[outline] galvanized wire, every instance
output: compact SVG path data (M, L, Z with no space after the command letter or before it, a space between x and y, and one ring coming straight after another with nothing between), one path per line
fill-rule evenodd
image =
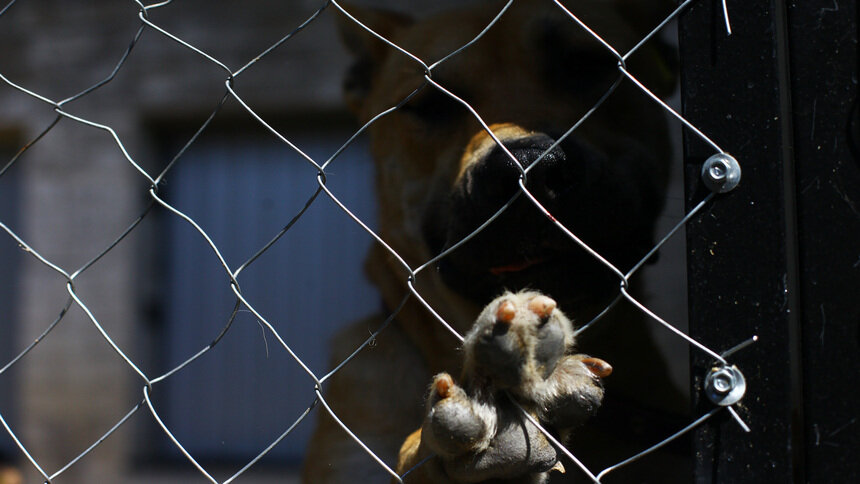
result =
M526 199L545 215L558 229L618 278L619 289L615 299L596 317L577 331L582 332L596 324L620 299L626 299L658 325L667 329L695 350L705 353L717 364L728 364L726 358L751 340L721 354L687 335L636 299L629 292L630 280L654 254L694 216L719 196L709 195L683 217L643 258L627 271L615 266L554 217L533 195L526 184L529 172L612 96L621 82L628 81L717 153L725 153L718 145L653 93L627 69L626 63L644 44L660 33L681 12L697 0L686 0L626 53L622 53L557 0L555 5L572 23L596 41L616 60L619 71L615 81L578 121L574 124L530 166L522 166L488 126L480 112L434 77L434 71L465 50L491 30L512 4L509 0L475 37L431 64L362 23L337 1L326 1L297 27L287 32L277 41L236 69L153 21L149 13L172 3L168 1L148 5L136 0L139 25L115 66L102 80L73 95L58 101L16 82L0 71L0 83L51 107L57 116L40 133L22 147L0 170L0 178L30 149L62 122L73 122L92 130L102 131L113 140L117 152L149 187L145 194L150 199L144 211L88 262L74 271L67 270L36 250L0 219L0 229L24 251L63 278L69 296L56 317L37 338L8 362L0 362L0 374L8 371L53 332L73 305L80 309L121 362L137 375L142 383L143 399L84 451L52 473L44 469L0 411L0 421L6 433L31 465L47 482L51 482L88 455L142 408L147 408L153 420L173 444L208 482L219 482L179 441L150 398L160 384L182 371L192 362L209 352L227 335L238 311L250 311L291 358L314 382L306 390L311 403L297 419L257 455L223 483L232 482L252 467L286 437L316 408L318 403L383 470L400 482L391 462L387 462L357 436L339 417L324 398L323 385L383 333L412 297L421 303L452 336L455 341L462 342L463 337L425 298L415 283L422 273L482 231L520 199ZM400 108L422 89L436 89L464 107L520 171L518 190L506 204L469 234L444 251L413 267L326 185L326 171L360 134L379 120ZM346 358L320 377L303 361L242 290L239 279L244 269L261 259L323 194L381 246L406 271L403 286L408 289L399 305L371 335ZM115 340L75 287L75 280L111 251L147 217L157 205L189 225L206 244L224 272L224 282L235 296L233 312L212 342L184 361L157 377L149 377ZM354 134L327 160L316 160L304 152L234 90L244 73L266 58L323 15L344 16L413 62L424 74L424 83L394 105L376 114ZM299 212L264 245L242 264L231 266L203 226L164 199L159 192L165 176L183 157L229 99L233 99L278 142L288 147L312 166L316 173L307 183L319 186ZM222 71L225 90L210 114L159 174L152 174L129 152L122 138L114 128L74 112L74 102L86 97L97 97L102 87L113 81L147 32L171 40L178 49L190 51ZM716 407L692 421L689 425L636 454L598 472L593 472L549 433L541 429L566 458L574 462L591 481L598 482L611 471L641 459L705 421L722 408ZM13 0L0 10L0 21L16 6ZM741 426L749 429L730 405L725 407ZM728 9L723 1L725 25L730 33ZM524 413L539 428L539 423Z

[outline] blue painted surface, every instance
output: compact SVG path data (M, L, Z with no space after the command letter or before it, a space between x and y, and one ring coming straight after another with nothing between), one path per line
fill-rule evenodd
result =
M25 253L18 248L16 242L4 230L0 230L0 368L4 367L20 350L16 343L17 311L18 307L16 303L19 283L18 273L21 260ZM16 170L9 170L0 179L0 221L15 232L20 230L18 211L19 205L20 177L16 176ZM8 423L14 425L15 413L11 396L13 392L13 371L6 371L0 378L0 411ZM0 433L0 453L14 455L16 448L11 438L3 429ZM11 158L5 150L0 150L2 163L6 162Z
M196 458L242 458L257 454L291 425L313 399L313 381L245 307L223 340L214 349L156 389L155 402L177 437ZM329 371L327 340L339 328L379 309L379 296L363 276L362 260L373 240L322 192L303 217L271 248L237 277L243 294L319 378ZM316 189L316 170L284 145L265 140L234 138L198 142L167 178L166 191L169 203L193 218L215 242L232 271L249 259L296 215ZM226 324L236 300L230 289L228 275L200 234L182 219L171 215L167 224L168 258L165 269L168 297L163 345L166 367L174 367L210 343ZM366 223L375 226L372 168L366 149L361 144L348 150L329 167L327 186ZM348 136L336 132L299 136L290 140L319 162L326 160ZM313 426L308 419L270 453L276 460L300 459Z

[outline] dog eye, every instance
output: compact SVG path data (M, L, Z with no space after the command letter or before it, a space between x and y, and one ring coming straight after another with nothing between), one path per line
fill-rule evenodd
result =
M408 102L401 107L400 111L408 115L429 123L446 123L451 121L464 112L463 106L457 101L446 94L431 87L426 87L423 91L419 93Z

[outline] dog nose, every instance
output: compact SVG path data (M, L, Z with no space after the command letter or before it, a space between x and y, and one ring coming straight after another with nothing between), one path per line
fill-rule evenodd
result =
M575 179L576 169L569 161L570 157L566 145L564 149L548 136L543 135L534 146L536 152L528 153L533 157L526 161L531 168L527 174L527 189L542 202L555 200L561 193L570 188Z
M481 160L473 164L467 172L463 185L470 199L492 203L503 202L512 196L519 188L519 180L524 170L529 170L527 174L527 188L540 198L545 198L549 191L555 190L557 185L570 178L563 172L566 168L564 164L565 154L560 147L554 146L555 141L547 135L540 133L535 133L510 139L501 139L504 149L497 145Z

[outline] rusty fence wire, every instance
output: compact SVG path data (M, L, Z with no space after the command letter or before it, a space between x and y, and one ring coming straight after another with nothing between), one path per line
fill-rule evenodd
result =
M67 98L53 98L32 87L20 84L0 66L0 87L39 101L54 111L55 119L0 166L0 178L18 163L26 163L27 152L62 122L72 122L111 137L115 144L116 156L132 167L147 187L144 194L149 201L144 211L88 262L79 267L65 267L40 253L22 234L0 219L2 233L46 268L63 277L68 296L54 320L46 322L42 334L9 361L0 361L0 375L15 367L51 334L72 307L79 308L116 355L116 364L126 365L137 376L142 398L91 446L59 468L46 468L37 455L31 454L17 427L1 412L0 419L5 435L46 482L52 482L91 453L136 414L146 413L206 480L220 482L179 441L151 398L162 383L179 373L230 335L228 329L239 311L250 311L277 343L278 350L288 353L315 383L306 389L311 405L276 439L223 483L237 480L293 431L312 411L329 413L336 421L341 422L326 400L323 390L327 381L373 341L398 314L399 309L348 358L325 374L314 372L294 351L289 340L278 332L279 323L268 318L241 289L242 273L247 267L265 259L268 250L304 215L304 209L243 264L230 266L204 227L164 199L161 188L166 175L177 165L229 98L235 101L274 138L296 152L317 174L305 182L318 187L305 209L326 196L398 261L407 275L402 282L409 290L407 297L419 300L458 341L463 338L424 298L413 282L441 259L474 236L509 207L513 199L465 239L420 265L411 266L345 204L326 183L327 170L337 165L339 156L372 124L404 105L417 90L389 109L378 113L327 159L314 159L270 123L260 107L246 101L236 90L247 70L290 42L296 34L324 15L344 16L362 26L389 46L407 56L424 72L425 84L418 88L437 89L464 106L504 150L478 112L434 79L436 69L482 36L514 2L507 2L479 36L432 65L364 26L346 7L335 1L320 2L319 8L307 20L239 68L229 66L193 43L178 36L154 21L152 13L173 3L169 0L150 4L135 0L139 25L120 61L101 81ZM213 341L185 361L163 374L150 374L113 336L76 287L76 281L109 253L144 221L157 206L193 227L222 268L235 299L233 315ZM209 62L222 73L224 93L209 117L160 172L149 171L129 150L115 128L77 114L73 104L83 97L94 97L122 71L127 60L140 43L157 35ZM736 371L730 361L731 354L756 340L754 335L744 335L733 349L712 349L693 339L631 295L629 279L641 269L645 262L682 228L687 221L708 204L719 203L719 194L739 173L727 149L708 137L655 95L626 66L644 43L661 34L668 24L696 0L686 0L629 51L620 52L558 1L554 2L559 11L601 45L617 62L619 79L592 108L557 141L556 145L576 130L614 91L619 82L630 82L675 120L713 148L713 155L703 173L713 189L633 267L625 271L613 265L552 216L525 185L529 172L543 157L529 167L520 167L519 191L514 198L526 197L563 232L616 275L619 285L618 297L598 317L579 328L580 332L601 323L601 317L622 299L630 302L650 318L651 323L661 326L686 342L692 350L707 354L715 362L710 387L716 402L712 410L697 416L674 434L663 436L641 452L604 469L591 469L546 432L546 436L594 483L614 470L648 455L720 412L728 412L745 430L749 429L733 407L732 392L737 392ZM396 480L402 479L393 469L395 463L385 461L342 424L358 445ZM730 13L724 4L721 28L731 31ZM0 22L17 6L14 0L0 10Z

